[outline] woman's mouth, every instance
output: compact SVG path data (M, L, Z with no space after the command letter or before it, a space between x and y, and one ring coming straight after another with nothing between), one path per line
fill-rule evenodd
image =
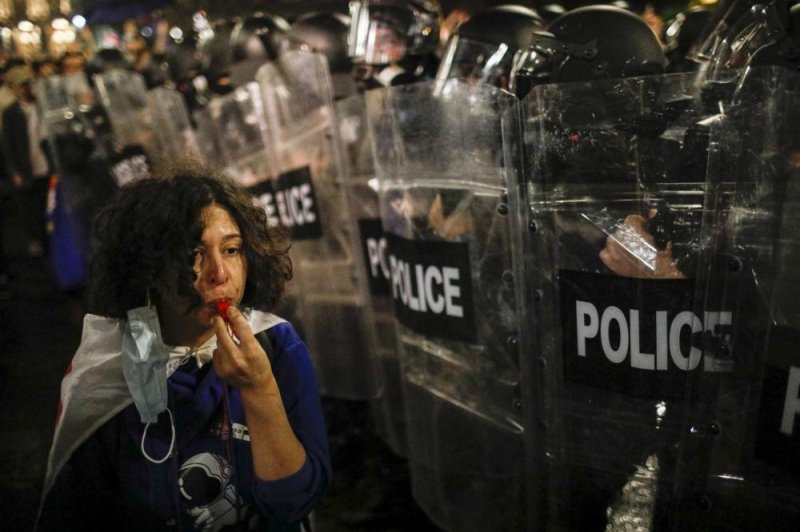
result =
M228 310L231 305L230 301L226 299L220 299L213 302L213 304L219 314L227 324L230 321L227 314Z

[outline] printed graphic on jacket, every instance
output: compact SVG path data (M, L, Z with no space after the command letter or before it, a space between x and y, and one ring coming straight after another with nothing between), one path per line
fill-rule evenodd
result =
M249 508L243 502L238 494L232 478L233 468L223 456L210 453L202 453L193 456L182 464L179 471L179 486L182 499L182 506L191 518L195 530L219 531L228 526L232 526L242 521Z

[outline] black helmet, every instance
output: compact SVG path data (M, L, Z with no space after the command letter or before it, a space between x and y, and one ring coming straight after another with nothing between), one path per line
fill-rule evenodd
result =
M125 57L122 51L117 48L102 48L97 50L87 63L86 68L87 75L91 76L115 69L131 69L131 64Z
M702 6L695 6L683 12L679 13L670 21L666 24L662 37L668 62L667 71L674 72L690 71L698 64L688 59L689 53L711 20L713 15L710 10Z
M290 26L286 20L280 16L259 12L240 19L233 29L231 36L232 58L233 62L252 60L263 62L275 60L284 48L285 42Z
M236 20L227 19L214 22L206 32L199 37L198 48L201 71L213 87L215 80L230 76L230 69L232 62L231 35L236 24Z
M190 40L185 40L181 42L173 44L165 50L163 59L166 66L166 71L168 79L175 84L190 81L201 73L201 65L195 43Z
M349 40L349 54L356 62L372 65L381 65L396 63L409 56L421 57L435 53L438 43L439 31L442 15L441 6L437 0L354 0L350 3L351 23Z
M314 12L302 16L295 20L288 33L288 43L290 47L312 51L325 55L331 72L345 72L349 74L352 66L352 62L348 54L348 36L350 24L350 18L342 13L328 12Z
M348 54L348 38L350 23L349 17L343 14L334 12L315 12L301 16L293 23L288 35L288 47L297 49L312 51L324 55L327 60L333 86L334 98L339 99L350 95L356 92L355 80L351 77L352 61Z
M558 3L548 3L536 8L538 14L543 18L545 25L547 25L567 12L566 8L562 5Z
M596 5L575 9L553 21L545 31L535 31L530 48L517 55L512 73L512 89L522 98L534 84L584 81L658 74L664 71L666 60L661 44L652 29L639 16L620 8L604 5Z
M464 78L477 80L507 89L514 55L519 50L525 50L530 46L534 31L543 29L544 25L543 19L532 9L518 5L503 5L478 12L458 27L449 39L440 63L436 78L440 83L452 78Z

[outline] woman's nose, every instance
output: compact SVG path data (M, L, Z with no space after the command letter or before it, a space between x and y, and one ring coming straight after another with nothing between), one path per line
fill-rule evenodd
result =
M221 253L211 253L206 254L204 264L203 273L206 278L206 280L214 284L222 284L226 282L228 278L227 272L223 258Z

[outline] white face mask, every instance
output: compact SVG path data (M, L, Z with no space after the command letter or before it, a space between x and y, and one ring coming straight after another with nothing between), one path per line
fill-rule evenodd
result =
M169 356L169 352L163 341L157 314L155 307L149 305L128 311L128 320L123 327L122 350L124 377L143 423L156 423L159 414L167 409L167 385L166 366Z

